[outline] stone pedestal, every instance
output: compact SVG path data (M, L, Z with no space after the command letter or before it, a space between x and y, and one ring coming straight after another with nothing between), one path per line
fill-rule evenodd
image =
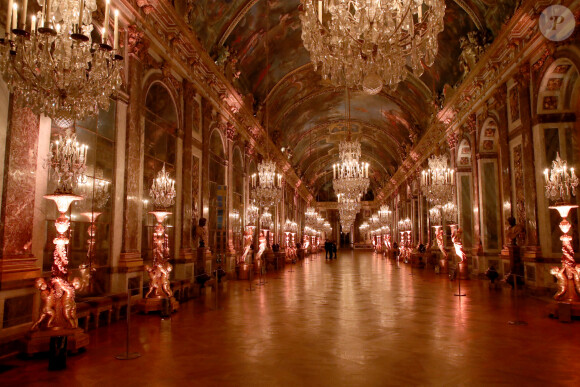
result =
M243 263L237 267L237 272L239 281L240 280L252 280L253 266L254 265L250 264Z
M146 313L157 311L162 312L164 308L164 303L169 301L170 312L176 312L179 308L179 304L177 300L173 297L168 298L164 298L158 297L160 298L145 298L140 300L137 304L137 310L143 313L148 314Z
M81 328L75 328L73 329L51 329L34 331L30 331L25 338L25 353L29 355L41 352L48 352L50 349L50 339L53 337L60 337L64 336L68 337L68 343L67 350L73 352L78 352L81 348L85 348L89 343L89 335L85 333Z
M449 273L449 266L448 259L440 256L440 259L438 260L439 270L439 274L445 274Z
M179 280L187 280L194 281L194 268L195 270L194 254L192 250L186 251L182 250L178 259L173 260L174 272L174 279Z
M195 265L195 275L201 274L205 272L209 274L212 272L212 254L209 248L197 248L197 259Z
M470 278L469 274L467 261L463 262L459 262L457 266L458 272L457 274L461 280L469 280Z
M520 253L520 248L515 245L508 245L502 249L500 257L502 261L502 265L504 270L506 283L507 282L513 286L513 277L514 273L518 280L518 286L524 286L524 269Z

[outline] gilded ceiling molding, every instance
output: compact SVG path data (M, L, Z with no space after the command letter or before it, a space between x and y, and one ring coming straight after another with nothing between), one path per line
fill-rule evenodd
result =
M237 26L241 20L246 14L259 0L248 0L248 2L242 6L231 21L227 26L224 32L221 37L218 41L218 47L223 46L229 37L232 32Z
M537 17L550 2L546 0L526 0L516 11L512 17L506 24L490 47L480 59L476 67L472 70L439 112L437 118L428 129L402 166L394 175L387 186L383 187L380 194L381 198L390 198L396 191L398 186L404 182L407 174L421 165L433 151L435 147L444 137L446 132L440 127L451 129L460 125L481 105L485 103L495 89L520 70L514 63L523 63L524 59L532 56L543 44L545 40L538 29ZM569 6L572 2L568 0L561 5ZM525 35L521 36L520 31L527 31Z
M477 7L475 5L463 0L454 0L455 3L465 11L474 23L479 30L486 30L486 24L484 19Z

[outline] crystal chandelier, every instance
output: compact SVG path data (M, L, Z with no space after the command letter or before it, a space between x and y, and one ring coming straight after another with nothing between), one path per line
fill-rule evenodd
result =
M248 207L246 215L248 226L255 226L258 219L259 212L259 208L252 202Z
M175 180L171 179L169 173L165 169L165 164L163 164L162 170L158 173L157 178L154 179L151 187L149 192L152 199L156 207L163 208L171 207L174 203L175 195L176 197L175 184Z
M333 188L336 193L342 195L346 198L351 199L359 198L366 193L369 186L368 170L369 164L367 163L359 162L361 151L361 147L360 142L346 140L339 143L339 153L341 162L333 165Z
M78 193L86 199L93 199L91 200L87 200L88 205L92 205L92 209L104 209L110 198L110 181L89 177L85 179L81 179L78 183Z
M388 226L389 223L390 225L392 212L389 206L387 205L381 205L378 214L380 221L381 222L383 226Z
M365 194L368 189L370 181L368 177L368 171L369 163L359 162L361 155L361 143L357 140L351 140L350 113L350 98L348 88L345 88L345 115L347 127L347 138L339 143L339 153L340 163L333 165L333 188L337 196L341 195L343 200L359 200Z
M356 218L356 214L360 211L361 205L360 201L360 197L349 199L344 196L346 195L338 194L338 202L339 216L341 227L345 230L350 230Z
M300 18L302 26L302 38L305 48L309 51L315 71L320 70L322 77L331 80L334 84L361 88L369 94L376 94L382 90L383 85L387 84L393 88L407 76L406 64L410 65L414 73L419 77L423 72L423 63L428 66L432 65L438 50L437 36L444 28L443 21L445 10L445 0L301 0L300 11Z
M79 183L85 183L87 179L85 175L88 145L79 144L75 133L67 129L64 137L60 134L57 140L50 143L49 153L46 161L46 165L49 169L50 177L56 181L57 185L56 194L68 193L72 193Z
M408 218L404 218L406 219L403 219L398 222L400 232L401 231L410 231L412 227L412 224L410 219Z
M449 202L444 205L441 208L442 215L446 222L451 223L456 223L457 219L457 208L455 204L451 202Z
M429 218L431 225L441 225L442 220L442 216L440 207L432 207L429 211Z
M560 203L570 202L570 195L575 196L576 194L576 188L578 185L578 177L575 175L574 168L568 168L566 161L561 159L559 153L557 153L557 157L553 161L551 170L547 169L544 170L545 184L546 182L545 190L546 188L545 194L547 198Z
M55 0L45 2L38 18L33 15L28 31L26 23L27 0L24 0L23 16L18 24L17 6L7 17L5 38L0 45L0 69L9 88L24 105L30 107L34 113L49 116L59 127L69 127L76 121L98 113L100 109L108 110L110 96L121 86L122 58L119 54L118 31L118 10L114 14L114 42L112 47L107 43L107 30L109 26L109 0L106 1L105 20L101 44L93 43L90 36L93 29L91 13L97 10L95 1L77 0Z
M253 174L251 177L252 191L252 195L257 204L261 207L269 207L274 205L282 196L282 176L276 173L276 165L274 161L270 160L262 161L258 166L258 174Z
M454 177L454 170L448 168L448 159L446 155L436 156L434 155L428 159L429 168L422 171L421 182L421 188L423 193L431 204L435 206L440 206L451 201L453 196L455 180Z
M305 213L305 224L309 226L314 226L317 222L318 214L315 209L316 208L311 207L307 207L307 209Z
M269 230L271 229L273 225L272 214L266 209L262 214L260 218L260 228L263 230Z

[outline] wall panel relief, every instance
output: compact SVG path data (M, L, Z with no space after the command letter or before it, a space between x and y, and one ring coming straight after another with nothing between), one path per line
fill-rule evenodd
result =
M518 224L526 224L525 200L524 189L523 159L522 149L522 146L523 145L519 144L512 148L513 156L514 175L515 193L515 204L516 206L514 214Z

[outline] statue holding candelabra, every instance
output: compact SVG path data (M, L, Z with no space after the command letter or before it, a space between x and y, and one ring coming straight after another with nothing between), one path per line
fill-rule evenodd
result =
M448 259L449 255L445 248L443 225L446 213L453 208L448 205L452 205L455 188L455 177L454 170L448 167L448 156L444 155L433 155L428 160L428 168L422 171L421 180L421 189L428 201L433 206L429 211L430 224L435 228L435 235L437 244L441 253L439 261L439 273L443 274L448 272Z
M32 326L28 337L27 352L32 353L36 352L46 345L46 340L65 342L67 337L71 337L71 347L77 349L88 345L89 337L82 330L77 328L75 293L81 286L82 281L76 278L70 283L68 267L69 262L67 250L69 242L70 221L67 213L71 204L84 198L74 194L73 190L77 188L78 183L85 180L85 175L87 155L87 146L79 143L73 131L69 129L50 144L50 149L45 165L49 170L49 176L56 184L55 194L48 195L44 197L55 202L59 215L55 222L57 236L52 240L55 246L50 279L38 278L35 284L41 295L40 316Z
M176 195L175 186L175 181L171 178L164 165L161 170L153 181L149 193L156 210L150 212L155 218L158 223L154 226L153 237L153 258L151 266L147 265L145 268L149 276L149 289L144 298L140 303L141 309L146 313L153 311L162 311L165 305L169 306L170 311L176 311L178 308L178 302L176 301L170 288L170 273L173 269L170 263L167 261L170 253L168 236L165 231L164 221L167 216L173 213L165 210L174 204Z
M571 223L567 220L570 210L579 207L572 203L572 197L576 195L576 188L579 182L574 170L574 168L568 168L566 161L561 159L558 153L556 158L552 163L552 168L544 171L545 180L546 196L549 200L553 200L556 203L548 208L557 210L562 219L559 225L559 227L562 232L560 239L562 243L562 267L552 267L550 273L555 276L558 282L558 290L554 297L555 300L575 304L575 309L573 306L573 315L580 315L580 264L575 263L572 242L573 237L569 233L572 227Z

